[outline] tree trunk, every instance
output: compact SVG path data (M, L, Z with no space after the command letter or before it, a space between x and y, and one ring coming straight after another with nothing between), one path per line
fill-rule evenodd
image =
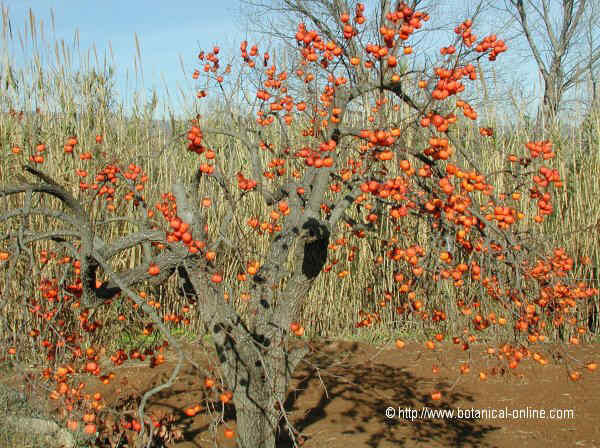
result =
M296 367L308 351L306 345L292 347L289 338L290 326L294 317L299 315L301 305L326 261L329 236L329 226L310 217L302 224L302 229L295 232L301 239L295 250L295 256L301 266L288 281L277 302L273 300L273 291L278 285L277 262L266 263L254 280L259 286L256 290L262 312L256 311L257 320L247 326L239 322L219 323L212 326L215 346L226 383L232 389L237 421L237 443L239 448L274 448L281 419L285 416L284 404L292 375ZM282 239L280 253L276 249L273 259L277 260L281 254L287 254L290 244Z
M278 425L280 417L279 404L284 402L291 373L286 372L284 357L276 355L284 354L282 350L275 350L276 353L265 353L260 360L257 352L246 352L236 371L235 385L234 402L236 409L237 432L238 436L237 442L239 448L275 448Z
M537 124L537 129L541 132L552 129L556 123L558 110L557 104L548 91L546 91L544 95L542 104L539 109L538 113Z
M274 448L275 446L279 416L272 399L266 394L255 402L248 400L239 400L244 402L236 405L237 435L237 444L239 448Z
M239 448L274 448L277 436L279 423L283 415L281 408L284 403L293 371L306 352L306 347L285 350L287 343L280 339L272 342L267 350L257 345L253 347L238 345L234 362L223 366L226 381L233 390L233 401L236 409L237 435L237 444Z
M562 86L563 78L557 68L545 77L544 78L544 94L542 102L538 110L537 124L539 132L540 131L552 130L558 121L558 116L560 108L560 104L562 99Z

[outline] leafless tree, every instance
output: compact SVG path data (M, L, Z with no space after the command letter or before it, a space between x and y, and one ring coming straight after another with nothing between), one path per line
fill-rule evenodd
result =
M563 0L559 1L541 0L508 0L506 8L516 20L526 39L530 50L543 80L543 99L538 112L538 124L547 129L556 123L564 95L570 89L584 80L588 73L594 73L600 65L600 23L594 12L594 1L584 0ZM588 49L584 49L586 40Z
M588 74L590 81L590 90L589 92L591 99L588 110L587 116L597 113L600 106L600 95L598 91L598 76L600 73L600 68L593 65L594 57L594 29L597 31L600 21L600 4L595 4L592 9L591 16L595 17L595 21L590 21L586 24L585 37L586 44L588 55Z

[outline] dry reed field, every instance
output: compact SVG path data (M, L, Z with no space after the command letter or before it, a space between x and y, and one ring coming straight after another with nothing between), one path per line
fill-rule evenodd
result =
M207 323L201 297L176 275L154 284L151 278L111 295L88 305L81 297L85 259L78 260L80 222L72 218L63 191L77 200L87 217L95 250L108 252L112 244L120 246L94 274L92 289L101 290L123 272L163 275L164 265L147 261L175 240L164 240L176 215L169 215L180 179L193 191L210 246L198 249L214 271L199 270L222 288L219 297L244 319L252 319L254 286L240 276L261 275L287 209L254 193L225 188L209 175L199 175L199 165L217 160L221 178L242 186L255 164L265 169L264 184L300 179L293 172L310 169L279 148L299 151L307 145L307 122L299 119L288 124L284 135L278 126L256 127L256 112L234 104L239 122L255 125L262 148L251 148L242 140L207 130L232 128L232 105L214 95L186 116L157 120L157 98L127 112L113 85L113 70L89 54L84 69L74 70L71 61L78 48L44 40L32 12L27 38L35 49L25 64L6 58L2 68L0 103L0 268L0 417L0 446L50 446L44 435L24 434L12 423L20 418L37 418L29 425L58 424L50 433L69 429L65 444L73 446L135 446L141 400L152 418L146 426L155 433L146 446L236 446L236 413L223 369L213 360L223 354L219 332ZM454 262L471 267L472 257L460 253L455 235L446 236L416 211L398 221L378 218L365 222L365 209L348 209L347 222L363 223L364 233L350 231L342 220L333 227L323 263L289 325L293 344L308 344L307 353L289 379L288 394L275 405L288 409L281 433L277 446L459 446L560 445L600 446L600 436L594 424L600 408L590 400L599 384L594 362L599 358L600 304L597 294L566 308L574 324L552 325L554 315L541 313L543 336L519 329L528 313L514 305L519 300L491 300L479 281L433 281L433 276L412 281L391 255L396 248L422 248L425 254L456 251ZM515 113L512 122L490 102L478 105L479 120L458 119L444 134L457 150L450 161L460 167L474 163L497 192L511 192L516 183L526 197L531 186L515 176L510 156L527 157L526 142L552 141L553 166L564 183L552 193L553 212L536 223L537 201L519 202L524 217L510 231L535 253L561 248L572 258L568 278L578 289L599 288L600 242L600 111L577 111L582 119L543 131ZM395 144L399 155L372 175L400 178L407 173L400 162L411 148L425 149L432 142L408 104L372 113L367 94L342 121L346 128L369 129L375 121L399 128ZM420 408L494 407L575 409L575 418L557 423L484 419L385 419L387 405ZM5 193L19 185L51 184L50 179L60 186L60 193ZM203 161L189 148L191 131L196 125L203 131ZM424 99L418 73L404 85L404 95ZM538 283L524 281L515 287L520 297L538 298ZM130 244L127 237L156 231L164 242ZM294 247L280 263L292 273L298 264ZM498 276L510 280L518 270L508 264L497 267ZM427 272L438 272L445 258L434 257L423 266ZM229 91L242 90L244 77L233 70ZM456 99L449 99L435 110L442 115L454 113ZM3 43L16 38L8 30L8 10L3 10ZM332 170L331 185L346 183L343 169ZM339 159L353 158L354 146L339 146ZM146 398L144 394L168 380L168 387ZM335 185L322 196L336 202ZM482 86L476 82L468 94L477 97ZM515 352L524 365L513 371ZM132 190L124 195L114 192L127 184ZM250 96L262 88L246 85ZM118 173L119 184L105 180ZM445 316L432 325L435 312ZM478 317L488 322L478 329Z

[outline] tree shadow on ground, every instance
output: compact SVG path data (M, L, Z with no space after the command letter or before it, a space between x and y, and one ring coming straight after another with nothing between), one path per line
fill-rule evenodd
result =
M360 363L358 358L352 359L352 353L346 361L335 362L336 357L326 353L313 353L295 376L298 382L288 396L285 407L292 416L292 424L301 436L309 440L316 424L320 431L332 429L330 436L355 435L361 440L361 446L378 447L382 444L398 446L430 445L457 446L490 446L484 441L486 434L501 428L480 423L475 419L448 419L432 418L431 414L418 414L423 409L435 410L442 409L470 408L474 398L449 384L433 379L417 378L406 370L367 360ZM277 448L286 448L294 446L287 431L281 430ZM443 399L435 402L431 397L431 390L441 391ZM389 406L395 408L395 418L386 418L386 410ZM356 351L357 346L353 345L346 352ZM411 414L411 410L417 410L417 415ZM304 409L304 414L296 417Z
M329 346L316 348L297 369L285 405L290 422L309 446L322 446L329 441L356 446L375 447L400 446L491 446L486 441L487 435L501 427L485 425L474 419L441 419L418 415L412 419L407 410L421 411L425 406L430 410L443 409L470 408L475 401L472 396L442 380L414 374L398 365L393 359L374 358L372 346L368 356L360 344L341 342ZM183 370L177 382L173 387L158 393L149 400L147 409L158 408L169 410L176 418L175 423L181 427L185 446L200 447L214 439L210 416L201 414L190 418L182 411L188 406L206 398L206 391L198 383L198 373L190 367ZM143 390L161 383L170 375L171 370L165 367L158 375L137 375L135 384ZM293 444L286 429L280 429L277 448L292 448ZM229 405L224 408L223 420L227 423L235 421L235 409ZM395 407L396 418L386 418L386 408ZM442 392L442 400L434 401L430 395L433 390ZM232 446L233 441L218 441L226 446Z

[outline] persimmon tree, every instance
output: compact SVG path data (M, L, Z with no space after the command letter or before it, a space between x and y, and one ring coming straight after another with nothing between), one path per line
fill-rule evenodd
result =
M196 165L189 179L177 172L171 190L152 208L141 193L149 178L138 165L106 160L100 151L79 151L77 138L69 137L63 151L68 158L78 152L83 167L77 169L79 193L74 193L43 172L50 152L42 142L31 148L30 161L23 169L38 180L2 186L0 193L9 209L1 214L1 220L22 218L7 234L1 258L6 271L5 294L11 277L24 262L32 272L23 282L23 304L38 320L31 336L44 332L46 379L56 382L53 398L67 401L69 412L82 394L70 385L73 372L101 375L98 349L81 347L81 332L92 338L102 325L92 317L99 309L116 304L134 306L177 348L166 323L138 290L143 285L163 285L172 277L179 279L181 300L189 303L212 337L216 354L214 374L205 376L204 387L218 391L218 401L235 405L238 447L274 447L280 422L287 419L284 404L294 371L308 350L297 338L304 334L301 312L307 296L319 275L333 275L333 266L342 264L331 253L351 238L368 245L369 235L386 223L391 238L373 245L374 259L347 261L372 264L375 277L392 279L393 287L384 298L402 316L413 314L432 326L443 327L448 313L427 306L427 285L445 281L457 289L470 287L475 295L457 300L473 334L506 323L506 318L482 310L481 303L490 303L512 315L516 332L526 342L542 341L552 328L565 328L571 340L579 337L582 319L579 307L598 291L567 280L574 261L560 248L548 248L537 227L553 212L553 192L564 184L557 170L549 166L554 156L551 141L525 141L523 153L510 155L506 161L506 181L499 192L493 185L494 173L482 173L475 156L464 151L450 131L463 120L477 120L477 112L459 95L478 77L473 64L483 58L493 61L508 48L497 35L477 36L471 18L457 25L454 40L441 48L438 63L432 70L408 70L403 62L414 57L410 36L429 22L430 16L401 2L384 7L379 18L370 22L361 3L320 0L325 9L319 13L305 8L303 2L288 2L305 20L294 30L300 58L289 66L277 66L267 50L242 41L238 85L229 80L235 72L221 61L219 47L199 53L200 66L192 76L199 82L198 99L219 95L229 123L218 127L209 118L197 117L190 123L186 146ZM61 275L48 279L39 271L32 247L42 241L52 242L64 252ZM104 203L106 213L124 215L110 218L138 225L138 229L109 241L91 211L89 197ZM500 355L513 369L528 356L543 364L548 359L518 344L502 346ZM418 220L432 233L431 245L421 245L402 231L408 219ZM133 428L143 433L162 424L144 417L145 403L156 388L143 396ZM140 264L115 267L111 260L137 246L143 250ZM358 318L357 327L373 325L377 321L376 302ZM34 228L32 215L61 223L57 230ZM365 122L359 123L352 117L357 105L371 110ZM86 432L96 432L95 416L85 413ZM477 337L454 336L466 350ZM369 23L379 23L372 41L366 40ZM301 443L291 421L286 422L293 442ZM480 128L481 138L493 138L494 129ZM116 365L128 356L120 351L110 358ZM409 145L403 137L410 132L421 137ZM154 355L152 364L164 362L163 355ZM350 270L341 268L337 275L342 279ZM185 354L178 348L179 369ZM7 359L19 355L12 346ZM235 140L240 153L230 151ZM107 145L98 135L96 145ZM47 250L39 255L48 263ZM228 427L225 437L235 436Z

